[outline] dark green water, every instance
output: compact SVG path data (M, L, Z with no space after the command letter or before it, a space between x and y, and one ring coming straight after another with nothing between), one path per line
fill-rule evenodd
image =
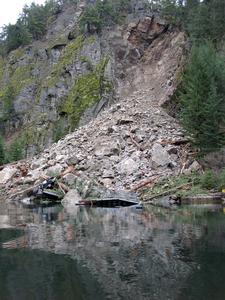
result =
M112 209L96 208L98 209L75 208L67 210L60 207L37 208L27 209L22 206L14 204L0 204L0 300L62 300L90 300L118 299L179 300L225 300L225 214L221 211L210 211L206 209L192 208L184 208L173 212L168 210L151 208L139 211L134 208Z

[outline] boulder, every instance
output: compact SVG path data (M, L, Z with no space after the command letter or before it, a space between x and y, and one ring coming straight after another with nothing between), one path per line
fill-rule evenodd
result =
M114 171L112 170L104 170L103 173L102 178L114 178L115 176Z
M152 156L152 160L154 164L158 167L159 166L164 166L170 163L170 157L166 150L160 144L156 143L155 143L152 148L151 152Z
M75 189L71 189L65 196L62 201L62 205L65 206L74 206L78 204L82 199L77 190Z
M119 166L119 170L121 174L131 175L132 174L138 169L139 165L136 161L131 158L126 158L120 162Z
M201 170L201 165L196 161L194 161L188 168L183 171L183 172L185 175L189 175L193 172Z
M65 175L64 174L63 179L64 183L70 186L74 186L76 184L77 176L71 173L69 173Z
M98 157L106 156L110 156L114 155L119 154L120 149L119 148L118 144L117 143L113 144L107 143L103 143L101 144L97 146L96 145L95 152L95 156L100 156Z
M48 176L52 177L56 177L61 174L61 173L63 170L63 169L62 165L58 164L57 164L53 166L49 168L48 167L47 174Z
M35 181L39 179L43 176L43 170L39 168L39 169L32 170L27 174L27 178L24 179L24 184L28 183L30 180L30 182Z
M17 170L16 168L12 167L8 166L10 167L5 167L0 173L0 184L5 184L16 174Z

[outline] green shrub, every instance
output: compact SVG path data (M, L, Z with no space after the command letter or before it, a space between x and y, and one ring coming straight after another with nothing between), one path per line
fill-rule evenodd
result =
M65 136L68 130L67 129L63 123L63 120L62 119L60 120L56 123L54 128L53 131L53 139L54 143L58 142L59 140Z
M225 189L225 169L223 169L220 174L219 173L217 185L220 191L223 189Z
M11 144L7 150L7 155L6 159L8 162L17 161L23 158L24 156L24 146L21 140L19 139L15 139Z
M204 188L209 190L211 189L215 189L219 191L220 191L225 188L225 169L224 169L219 173L217 174L215 173L211 170L206 171L201 177L200 179L200 183L203 189Z
M4 143L2 138L0 135L0 165L4 164L5 162L5 154Z
M210 170L209 170L205 172L200 179L200 183L202 187L208 189L212 189L216 187L217 185L217 176Z

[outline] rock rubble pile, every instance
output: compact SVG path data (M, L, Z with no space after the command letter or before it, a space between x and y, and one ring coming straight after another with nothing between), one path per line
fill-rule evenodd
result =
M10 188L8 189L35 183L46 175L57 177L70 167L72 169L66 175L62 176L62 181L67 185L78 190L83 197L97 197L104 191L109 190L120 191L118 190L135 191L139 185L155 176L166 177L179 174L182 169L186 168L186 172L192 164L196 167L192 159L186 160L184 165L184 156L186 153L187 142L183 132L178 122L167 114L164 109L156 105L151 105L146 96L147 91L135 92L131 97L124 99L101 113L95 120L71 133L38 156L25 162L19 162L17 165L5 168L1 172L0 177L4 179L8 179L8 183L4 180L1 183ZM25 163L27 170L26 176L21 176L21 168ZM4 173L9 171L15 177L9 179ZM15 169L17 169L17 177L15 174Z
M111 106L100 112L95 119L77 129L47 149L39 155L25 161L21 161L6 167L0 172L1 197L14 198L21 191L28 189L48 176L55 177L71 189L76 189L83 198L95 198L105 195L117 195L124 197L124 191L135 192L141 187L155 179L181 174L180 172L190 172L193 168L198 170L199 166L188 153L189 145L180 125L175 119L168 115L161 105L167 101L176 87L176 79L182 67L183 55L183 47L185 47L185 39L182 33L175 31L168 31L163 33L150 44L139 61L124 70L126 76L118 82L118 101Z

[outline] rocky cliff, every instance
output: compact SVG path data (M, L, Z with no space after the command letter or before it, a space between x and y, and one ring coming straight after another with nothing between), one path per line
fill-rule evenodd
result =
M3 128L7 136L26 136L27 154L31 153L50 145L43 153L29 160L20 162L3 170L1 184L6 184L9 178L13 178L6 187L9 194L21 183L24 187L37 181L45 174L57 176L69 168L73 171L62 178L67 185L81 190L83 197L96 195L95 186L110 189L120 189L133 190L155 176L167 176L179 174L181 170L188 172L190 168L198 168L191 158L187 159L187 143L179 123L167 114L162 107L173 93L183 64L186 43L184 34L173 28L153 14L145 12L142 8L127 16L125 24L111 28L105 28L101 35L95 34L77 35L76 25L85 3L81 0L77 6L65 6L56 20L49 29L45 39L35 43L25 49L19 49L10 54L2 76L2 94L11 84L17 92L13 104L13 117L5 120ZM50 147L54 140L68 130L72 132Z
M95 34L87 36L80 34L78 27L78 20L85 6L84 1L79 1L78 4L66 3L58 14L56 19L49 27L46 36L41 40L36 41L29 46L12 51L1 63L0 94L1 108L0 112L1 122L1 130L6 139L13 140L19 137L23 142L26 156L33 155L53 143L78 125L83 114L88 107L98 104L93 110L91 117L95 116L100 108L106 104L108 100L112 98L113 88L113 77L108 54L101 45L101 38ZM89 120L87 115L84 121Z
M145 1L140 1L133 5L133 12L128 15L123 25L106 28L99 35L93 30L91 34L86 33L80 34L78 22L83 11L88 3L78 0L77 4L66 3L57 14L55 21L49 26L46 36L41 40L36 41L29 46L12 51L9 55L0 61L0 108L1 132L9 144L18 137L24 146L24 155L29 156L33 155L48 147L69 132L80 125L85 124L95 117L103 107L114 100L123 96L140 86L153 80L159 67L156 63L149 78L148 71L144 69L149 62L142 63L143 69L136 67L139 62L144 59L158 61L160 53L155 53L150 59L146 55L147 49L155 40L162 39L162 35L167 32L169 26L145 10L140 4ZM161 81L156 88L160 87L162 95L158 96L160 102L164 92L163 84L169 85L170 77L174 75L180 55L169 63L174 65L174 70L170 69L168 75L167 82ZM162 47L167 47L166 42L163 37Z

